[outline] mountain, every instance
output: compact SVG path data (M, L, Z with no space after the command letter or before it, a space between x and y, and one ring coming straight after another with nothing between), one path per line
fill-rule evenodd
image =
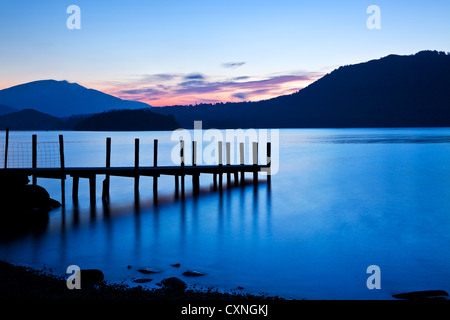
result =
M28 83L0 91L0 103L18 109L29 108L58 117L78 116L61 119L63 129L92 130L158 130L160 120L162 131L175 127L193 128L194 120L203 120L203 128L297 128L328 127L450 127L450 58L450 54L434 51L422 51L411 56L392 55L362 63L339 67L302 90L292 94L257 102L203 104L196 106L178 106L151 108L150 112L146 103L123 100L92 89L87 89L77 84L64 81L45 80ZM136 109L140 112L133 113L129 110L125 113L104 111L114 109ZM155 113L172 117L156 118ZM14 116L23 115L30 116L28 112ZM52 129L52 121L46 129Z
M258 102L230 103L211 105L206 104L193 107L174 107L152 108L155 112L174 115L181 125L187 128L192 128L194 120L204 120L203 127L278 127L282 128L317 127L409 127L450 126L450 55L443 52L431 51L423 51L410 56L390 55L379 59L353 65L343 66L333 71L296 93Z
M58 117L71 116L77 114L93 114L115 109L137 109L150 107L149 105L141 102L124 100L93 89L88 89L78 84L65 81L47 80L41 80L23 84L0 90L0 103L16 109L34 109L38 111Z
M3 105L0 104L0 115L4 115L10 113L18 111L19 110Z
M12 130L48 130L57 129L61 128L62 124L62 120L56 117L51 116L32 109L25 109L19 111L0 116L0 129L4 130L4 129L8 128Z

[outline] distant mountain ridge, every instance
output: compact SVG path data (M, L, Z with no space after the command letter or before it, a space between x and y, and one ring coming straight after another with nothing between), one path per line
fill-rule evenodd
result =
M76 83L71 83L67 81L45 80L40 80L23 84L0 90L0 104L20 110L27 109L33 109L53 116L62 117L80 114L93 114L115 109L138 109L152 107L142 102L125 100L112 96L97 90L86 88Z
M17 109L12 108L8 106L2 105L0 103L0 115L3 115L17 111Z
M4 130L8 128L12 130L64 130L87 131L155 131L174 130L180 128L180 124L175 120L173 116L168 116L155 113L148 109L130 110L114 110L88 116L63 118L54 117L50 115L31 109L26 109L0 116L0 130Z
M18 111L14 112L1 116L0 117L0 129L4 129L8 128L14 130L53 130L62 128L62 120L56 117L46 114L40 112L32 109L25 109Z
M343 127L450 127L450 55L443 52L431 51L423 51L409 56L390 55L383 58L353 65L339 67L302 90L292 94L278 97L268 100L256 102L228 103L212 105L204 104L193 107L176 106L172 107L154 108L155 113L173 114L183 127L192 128L194 120L203 120L203 127L238 127L247 128L251 127L286 128Z
M194 120L203 120L203 128L278 128L377 127L450 127L450 54L436 51L421 51L411 56L390 55L376 60L340 67L295 93L257 102L205 104L194 106L152 107L150 112L170 116L183 128L193 128ZM148 109L148 105L140 102L122 100L112 96L65 81L44 80L25 84L2 90L0 94L0 113L16 109L31 108L50 115L61 114L57 117L77 116L62 119L65 127L72 128L82 120L87 120L93 131L101 127L111 130L134 130L145 130L146 126L137 118L127 115L128 123L119 123L111 114L103 114L104 110L117 109ZM149 122L157 121L155 117L147 113L146 118ZM69 110L76 110L76 113L69 114ZM96 117L99 112L104 115Z

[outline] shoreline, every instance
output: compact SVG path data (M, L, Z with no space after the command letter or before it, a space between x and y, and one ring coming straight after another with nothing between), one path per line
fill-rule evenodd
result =
M72 300L97 301L171 301L208 300L212 301L219 300L273 301L276 300L286 300L277 296L254 295L236 292L228 293L220 292L209 289L206 291L196 289L174 290L163 286L158 289L148 289L141 286L131 287L124 284L111 283L104 280L95 285L85 286L79 290L75 289L69 290L66 285L66 278L62 276L56 276L45 271L28 267L16 265L0 260L0 300L37 300L41 301Z

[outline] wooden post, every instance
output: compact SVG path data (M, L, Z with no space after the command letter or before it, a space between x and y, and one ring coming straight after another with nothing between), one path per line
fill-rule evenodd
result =
M7 166L8 151L9 141L9 128L6 128L5 137L5 145L4 162L4 167L6 170Z
M256 167L258 163L258 144L257 142L253 142L253 166L255 167L253 170L253 181L254 185L257 185L258 183L258 172Z
M192 177L193 191L194 195L198 195L199 193L199 174L193 172ZM192 143L192 166L196 167L197 148L197 143L198 142L194 141Z
M72 177L73 179L72 196L73 201L76 205L78 202L78 196L79 182L79 178L78 176L74 176Z
M200 185L199 178L199 173L193 173L192 177L193 181L193 191L194 195L198 195L200 192L200 188L199 183Z
M243 165L245 164L245 154L244 143L241 142L240 145L240 164ZM245 172L243 171L241 171L241 186L243 186L245 182Z
M96 202L96 176L97 175L93 174L89 177L89 181L90 199L91 208L92 210L95 206Z
M154 139L154 149L153 166L156 167L157 167L158 153L158 139Z
M63 135L59 135L59 145L60 161L61 175L62 173L61 180L61 191L62 207L65 207L65 182L66 176L64 171L65 169L64 149L64 146Z
M213 175L213 190L216 191L217 189L217 175L215 172Z
M222 170L223 162L223 153L222 151L223 147L223 143L224 142L220 141L218 143L218 147L219 165L218 163L219 169L219 190L222 191L223 183L223 174Z
M135 181L134 188L135 192L135 196L137 196L139 192L139 151L139 140L137 137L135 140Z
M34 134L32 136L32 168L35 169L36 169L37 165L37 136L38 135ZM32 180L32 184L35 185L37 184L37 179L36 174L33 174Z
M226 142L226 165L229 166L231 162L231 154L230 156L231 151L231 147L230 142ZM227 175L227 188L230 188L231 186L231 174L228 170Z
M105 178L103 185L102 199L105 200L109 200L110 196L110 175L106 173ZM111 158L111 138L107 136L106 141L106 168L110 168Z
M184 140L181 140L180 143L180 149L181 167L182 171L181 176L181 196L184 200L185 192L185 178L184 169L185 163L184 158L185 160L184 145Z
M153 199L155 205L157 203L158 193L158 175L155 174L153 177ZM157 166L158 150L158 140L156 139L154 139L154 150L153 165L156 169Z
M179 176L177 175L175 175L175 198L178 198L179 196Z
M268 186L270 189L271 179L271 143L269 142L267 142L267 164L269 167L267 169L267 180Z
M236 169L234 172L234 186L238 186L239 184L239 177L238 172ZM231 155L230 156L231 158Z
M65 168L64 148L64 146L63 135L59 135L59 143L60 161L60 166L63 171Z

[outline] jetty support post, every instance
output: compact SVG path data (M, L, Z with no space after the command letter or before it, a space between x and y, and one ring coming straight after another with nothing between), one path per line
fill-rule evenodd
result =
M159 175L155 174L154 176L153 174L153 198L154 204L157 204L158 198L158 179ZM157 166L158 152L158 139L154 139L154 144L153 161L153 165L156 169Z
M258 171L257 167L258 163L258 144L257 142L253 142L253 153L252 151L253 157L253 164L254 168L253 171L253 182L254 186L257 186L258 182Z
M181 140L180 143L180 150L181 168L181 196L183 200L185 196L185 174L184 170L185 166L185 152L184 147L185 145L184 140Z
M37 136L38 135L34 134L32 136L32 168L35 169L37 168ZM37 177L35 173L34 172L32 179L32 184L35 185L37 184Z
M96 203L96 174L94 173L89 176L89 183L90 201L91 209L93 209L95 207Z
M139 191L139 140L137 137L135 140L135 163L134 167L135 169L135 173L134 177L135 179L134 184L135 198L138 197Z
M213 176L213 190L216 191L217 191L217 173L214 173Z
M239 146L240 148L240 165L242 165L242 167L245 163L245 153L244 144L242 141ZM240 177L241 182L241 186L243 186L245 182L245 173L243 169L241 172L241 179Z
M238 186L239 184L239 173L236 169L234 172L234 186ZM237 160L237 155L236 158ZM233 146L234 148L234 145Z
M103 183L102 200L105 201L109 201L110 197L110 175L106 173ZM107 136L106 141L106 168L110 168L111 164L111 138Z
M59 136L59 149L60 159L61 179L61 202L63 209L65 206L65 178L66 180L65 167L64 148L64 143L63 136L61 133Z
M267 161L266 163L268 167L266 173L267 171L267 180L268 186L270 189L271 181L271 146L271 142L267 142Z
M230 156L231 150L231 146L230 142L226 142L226 164L228 167L231 163L231 154ZM229 189L231 186L231 174L229 170L227 173L227 188Z
M219 176L219 191L222 192L223 186L223 173L222 169L223 165L223 143L224 142L220 141L218 143L218 158Z
M7 166L8 151L9 139L9 128L6 128L5 137L5 142L4 159L4 167L6 170Z
M179 196L179 175L176 174L175 177L175 198L178 198Z
M72 190L72 198L75 205L75 206L78 205L78 199L79 181L79 176L72 176L73 183Z
M200 189L199 184L200 184L199 180L200 174L198 173L193 173L192 175L193 191L194 195L198 195L200 191ZM194 167L196 166L197 154L197 141L193 141L192 144L192 166Z

